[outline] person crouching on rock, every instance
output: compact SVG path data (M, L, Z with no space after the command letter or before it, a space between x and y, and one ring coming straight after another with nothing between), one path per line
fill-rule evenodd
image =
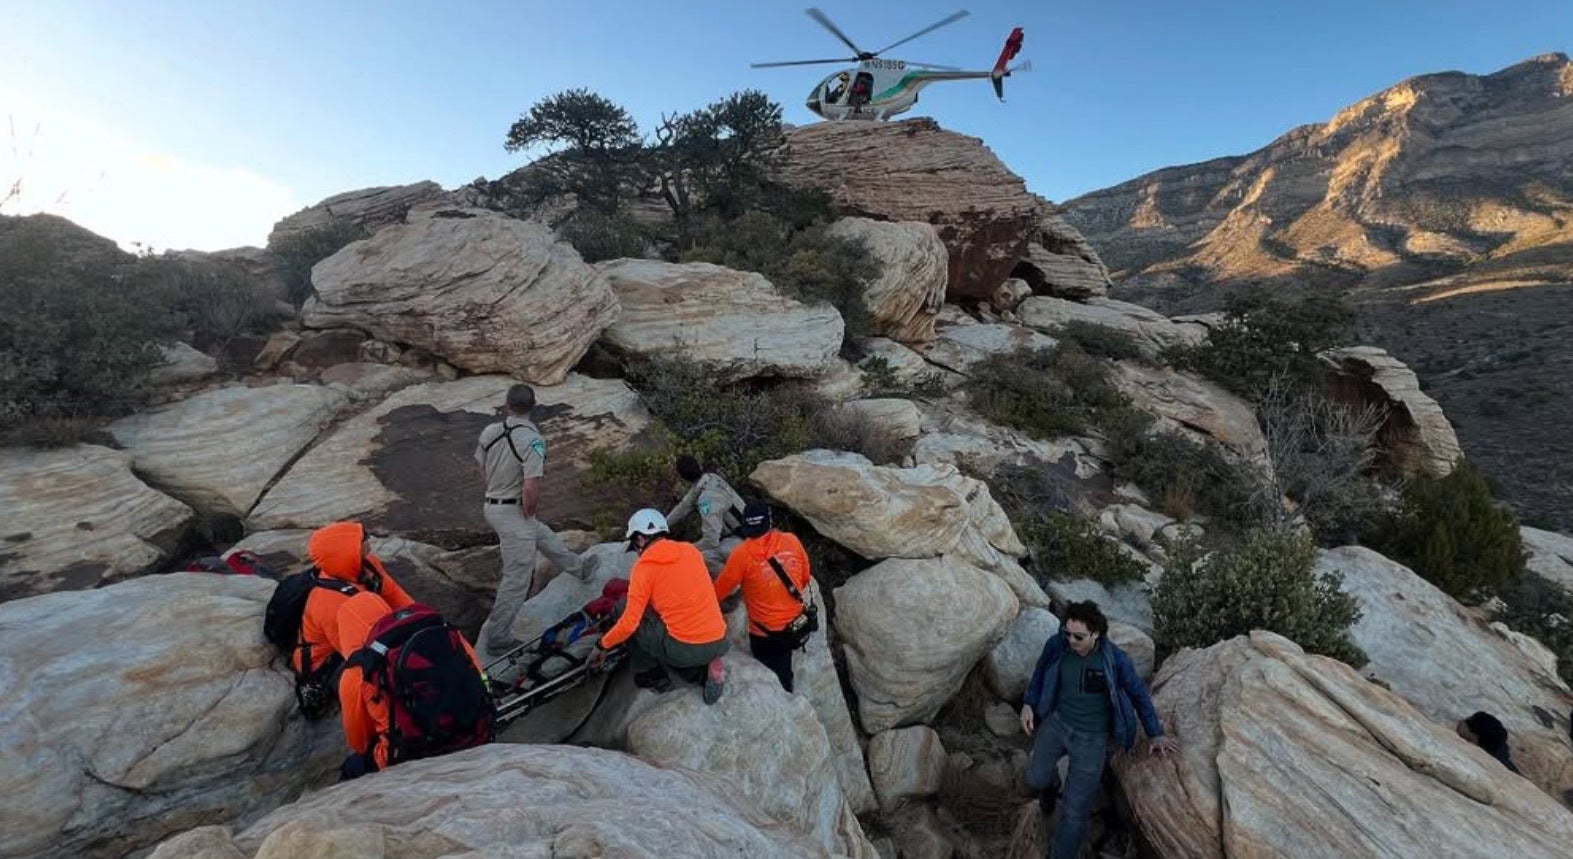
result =
M723 693L725 673L721 658L728 650L727 629L704 558L693 545L671 539L666 518L656 509L642 509L631 517L625 534L630 550L640 554L629 575L629 589L620 618L598 641L591 668L600 668L608 651L629 640L636 685L662 693L670 689L669 667L691 682L703 683L703 700L712 705Z
M370 551L370 540L360 523L347 521L332 524L315 531L308 540L307 553L317 572L321 585L313 589L307 599L301 621L301 643L292 659L292 666L300 676L311 676L320 673L335 653L339 643L337 619L342 606L361 591L379 595L390 611L410 606L414 601L388 572L379 558Z
M1061 757L1069 756L1064 808L1054 836L1050 859L1074 859L1078 854L1100 785L1110 739L1128 751L1135 746L1137 719L1151 739L1154 754L1166 755L1177 751L1177 744L1165 734L1146 688L1127 655L1106 637L1109 623L1094 602L1071 603L1062 630L1046 642L1028 686L1020 718L1024 732L1035 737L1027 774L1028 785L1039 792L1044 815L1052 815L1060 785L1056 765Z
M684 496L666 515L667 525L675 527L691 513L697 511L701 520L701 536L695 545L704 558L708 569L713 576L720 573L733 549L738 545L745 503L741 497L721 475L703 468L695 457L684 454L675 459L675 470L678 477L692 485Z

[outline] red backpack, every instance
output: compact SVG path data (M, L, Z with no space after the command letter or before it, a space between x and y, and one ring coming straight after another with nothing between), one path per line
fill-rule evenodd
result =
M472 661L461 634L429 606L417 604L389 613L372 628L366 646L351 657L347 664L357 666L389 704L389 725L387 731L390 764L440 755L492 742L495 735L496 710L483 678Z

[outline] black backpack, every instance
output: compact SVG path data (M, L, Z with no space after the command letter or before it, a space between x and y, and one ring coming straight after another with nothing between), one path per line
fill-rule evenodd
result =
M335 651L316 672L309 669L312 662L309 645L302 641L301 631L304 612L311 593L319 588L335 590L347 596L354 596L361 589L352 583L320 577L315 568L285 577L276 588L266 608L263 627L264 635L289 661L297 649L301 650L301 670L295 670L296 696L303 714L310 720L320 719L330 712L335 698L334 691L335 679L344 661Z
M440 755L488 743L494 739L497 719L494 702L482 676L468 654L461 633L427 605L415 604L388 614L371 629L366 647L354 654L345 665L358 667L389 704L388 746L390 764Z

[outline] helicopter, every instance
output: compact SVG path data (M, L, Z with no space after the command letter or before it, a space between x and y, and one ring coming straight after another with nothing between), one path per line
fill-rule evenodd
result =
M993 68L986 71L970 71L951 66L879 58L880 54L969 16L969 12L961 10L878 51L863 51L818 8L808 8L805 13L854 51L854 56L847 58L758 63L750 64L753 69L818 64L857 62L857 67L830 75L815 86L806 99L807 108L820 117L831 120L885 120L911 109L925 86L939 81L989 79L999 99L1004 102L1003 79L1014 72L1031 70L1030 60L1014 66L1008 65L1020 51L1024 35L1021 26L1012 30Z

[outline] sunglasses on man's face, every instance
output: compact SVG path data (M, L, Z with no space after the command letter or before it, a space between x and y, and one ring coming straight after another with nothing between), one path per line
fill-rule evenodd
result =
M1071 639L1077 642L1085 641L1093 635L1091 632L1071 632L1067 631L1067 636Z

